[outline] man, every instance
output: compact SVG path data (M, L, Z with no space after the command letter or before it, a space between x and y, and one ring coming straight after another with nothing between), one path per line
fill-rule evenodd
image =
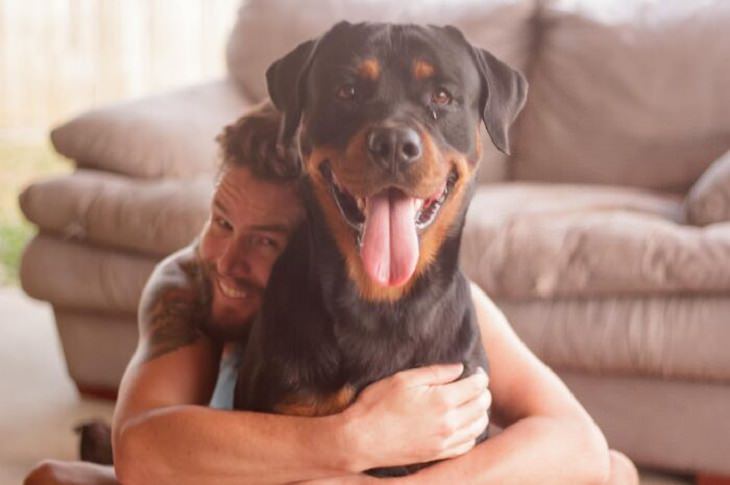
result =
M290 234L304 216L286 160L277 158L274 147L280 117L269 104L262 104L222 134L222 166L209 217L199 240L158 264L144 291L139 310L140 332L139 346L123 378L112 429L116 469L80 463L45 462L29 475L26 485L53 483L82 484L137 484L318 483L371 483L377 479L361 474L363 470L394 463L411 463L453 458L396 481L404 483L458 483L637 484L636 471L627 459L608 451L602 434L558 378L523 346L498 310L476 286L472 290L484 342L493 365L490 394L484 373L457 381L461 366L435 366L402 372L368 387L350 407L336 415L312 418L212 409L207 406L217 382L214 404L230 404L231 363L237 356L234 342L245 339L249 323L259 309L272 266L286 245ZM484 427L493 395L493 419L506 430L474 448L474 439Z

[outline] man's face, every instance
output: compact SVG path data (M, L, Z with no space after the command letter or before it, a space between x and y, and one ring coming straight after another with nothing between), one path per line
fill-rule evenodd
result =
M212 290L212 324L225 333L233 333L257 313L262 303L263 292L268 282L273 264L283 251L293 230L304 217L303 209L292 184L263 181L253 176L247 167L225 167L214 194L210 216L203 231L200 247L200 257L208 269Z

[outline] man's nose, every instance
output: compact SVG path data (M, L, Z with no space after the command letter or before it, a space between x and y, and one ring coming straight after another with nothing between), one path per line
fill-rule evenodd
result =
M248 253L246 245L246 241L243 237L229 242L224 252L218 260L218 273L235 277L240 276L245 276L251 274L251 266L248 260Z
M421 159L422 151L422 140L415 129L405 126L395 127L377 127L370 131L367 138L367 147L370 159L383 168L393 172L404 169Z

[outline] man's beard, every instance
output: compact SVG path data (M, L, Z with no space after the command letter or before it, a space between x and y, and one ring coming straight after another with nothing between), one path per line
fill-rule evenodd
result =
M221 341L241 340L247 337L251 324L260 311L260 306L253 314L243 315L236 315L235 305L223 305L224 310L223 321L215 321L212 312L216 294L221 295L222 291L218 285L221 277L215 268L214 263L202 262L202 267L208 283L211 297L211 316L205 323L205 330L211 337ZM251 305L255 302L262 303L265 288L248 278L240 278L228 277L227 279L232 282L237 290L248 292L245 304Z
M252 279L246 278L227 276L221 279L221 276L217 271L214 263L207 262L203 262L203 268L208 280L211 284L215 283L216 285L222 279L231 281L234 283L235 289L246 292L253 296L263 297L265 287L260 285Z

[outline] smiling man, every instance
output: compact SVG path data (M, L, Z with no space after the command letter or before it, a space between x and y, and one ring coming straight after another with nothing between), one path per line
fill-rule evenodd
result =
M115 468L79 462L44 461L27 476L26 485L51 484L173 484L278 483L345 475L359 481L360 475L347 469L352 462L376 466L392 459L407 461L415 457L442 459L465 453L473 447L477 425L484 426L490 399L484 374L452 383L461 373L461 365L413 369L374 384L345 412L319 419L224 410L231 407L238 344L245 341L250 324L258 312L272 267L305 214L296 189L297 172L274 149L281 116L266 102L227 128L221 137L222 162L209 217L199 237L190 245L167 258L156 267L144 290L139 309L140 336L137 350L125 373L115 413L113 432ZM461 440L452 440L443 430L449 422Z

